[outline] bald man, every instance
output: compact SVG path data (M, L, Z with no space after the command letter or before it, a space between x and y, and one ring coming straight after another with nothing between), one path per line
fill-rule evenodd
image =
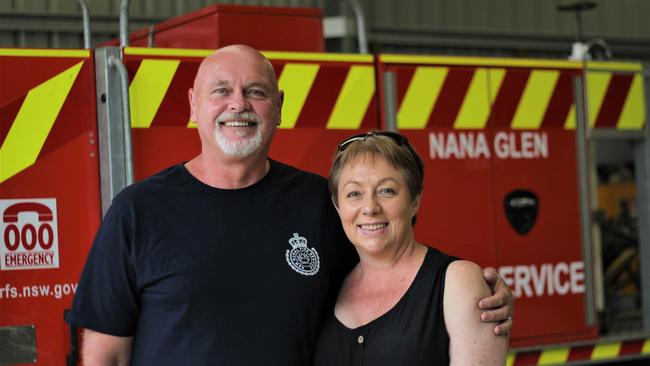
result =
M259 51L238 44L220 49L201 62L193 87L188 93L192 120L197 123L202 148L200 154L188 162L176 165L125 189L115 198L97 234L75 296L70 321L85 329L82 342L83 365L260 365L307 366L311 364L313 346L322 315L332 307L342 279L356 259L331 203L325 179L269 159L268 152L275 130L280 123L283 98L270 62ZM502 281L493 279L497 294L482 301L497 308L484 313L484 320L504 320L512 313L512 296ZM495 332L508 332L512 321L507 320L495 328Z

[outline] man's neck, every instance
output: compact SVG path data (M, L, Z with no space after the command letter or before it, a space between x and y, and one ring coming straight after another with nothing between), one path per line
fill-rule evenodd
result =
M216 188L225 189L237 189L246 187L254 184L261 180L267 173L270 167L270 162L266 157L262 158L253 156L243 159L222 159L208 156L205 154L201 154L184 165L195 178L208 185Z

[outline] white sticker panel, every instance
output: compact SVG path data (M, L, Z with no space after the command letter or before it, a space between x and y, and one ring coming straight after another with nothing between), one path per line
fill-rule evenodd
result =
M58 234L57 223L56 199L52 198L38 199L10 199L0 200L0 212L1 216L0 229L0 238L2 242L0 249L0 267L1 271L16 270L26 270L50 268L59 268Z

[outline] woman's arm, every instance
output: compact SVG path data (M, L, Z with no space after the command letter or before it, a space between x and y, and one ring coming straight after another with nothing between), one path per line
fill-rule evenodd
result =
M478 306L479 300L490 295L491 291L483 278L482 270L472 262L459 260L451 263L447 269L444 293L444 317L450 340L450 345L449 349L451 365L504 365L506 359L507 337L493 335L493 324L480 321L480 315L481 311Z

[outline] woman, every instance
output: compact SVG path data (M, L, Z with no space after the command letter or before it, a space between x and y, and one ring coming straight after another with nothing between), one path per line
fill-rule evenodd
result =
M346 277L339 293L334 312L325 323L316 346L315 366L346 365L504 365L507 338L493 335L492 324L481 322L477 302L491 293L483 278L481 270L476 264L455 258L417 242L414 237L413 227L420 202L423 183L423 163L404 136L386 130L350 137L341 143L336 151L330 173L330 190L346 234L357 250L361 260Z

